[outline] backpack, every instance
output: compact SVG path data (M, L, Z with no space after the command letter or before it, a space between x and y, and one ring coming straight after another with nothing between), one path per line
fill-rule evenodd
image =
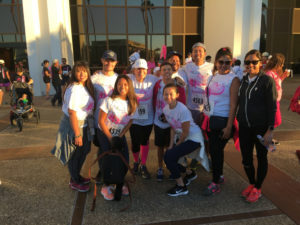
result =
M118 194L115 193L115 200L119 201L121 199L122 191L122 187L125 182L129 190L129 196L131 202L131 194L129 185L127 181L125 181L125 177L128 170L129 170L133 177L131 183L135 182L135 177L133 172L123 155L123 148L122 139L116 136L112 138L111 149L110 151L107 151L99 155L95 161L91 165L89 171L89 177L91 178L91 169L93 165L101 159L102 159L101 166L100 170L103 175L103 180L105 184L116 184L116 191ZM95 182L94 189L94 195L92 204L91 211L94 211L96 203L97 191L97 186L94 177L91 179ZM131 206L128 206L120 211L124 211Z
M300 85L296 90L293 96L293 97L290 102L289 109L291 109L291 111L296 112L299 114L300 114Z

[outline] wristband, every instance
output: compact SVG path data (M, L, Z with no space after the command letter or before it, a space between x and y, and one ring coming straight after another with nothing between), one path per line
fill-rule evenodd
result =
M81 137L81 135L80 135L76 136L74 137L77 138Z

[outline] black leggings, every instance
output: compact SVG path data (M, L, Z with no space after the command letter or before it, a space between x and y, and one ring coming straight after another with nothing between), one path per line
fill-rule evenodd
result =
M62 104L62 94L61 85L59 84L54 84L52 83L54 88L56 92L54 96L53 97L52 101L55 103L57 100L58 102L58 104Z
M209 137L209 150L212 162L213 182L218 184L220 176L223 174L224 154L224 149L229 139L224 139L220 138L221 134L222 134L222 130L211 130L208 135Z
M267 173L268 167L268 162L267 155L268 151L265 146L260 143L256 136L259 134L263 137L268 128L266 126L249 128L241 126L239 128L239 134L240 144L242 156L242 162L250 184L254 184L257 189L260 189L265 178ZM253 162L253 154L254 144L256 148L257 160L258 164L257 171L257 176L255 180L255 170Z

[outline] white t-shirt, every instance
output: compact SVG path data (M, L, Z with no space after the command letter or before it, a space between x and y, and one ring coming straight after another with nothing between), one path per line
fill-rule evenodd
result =
M85 120L88 115L92 115L94 106L94 102L93 98L89 94L87 90L83 85L77 84L73 84L67 88L64 95L64 99L62 109L63 113L69 117L68 109L75 111L76 111L76 115L78 120Z
M94 86L95 92L96 105L96 109L94 114L95 122L95 127L101 128L100 127L98 123L98 118L100 110L100 107L102 102L106 97L111 95L114 88L115 82L117 78L118 74L116 72L115 74L111 76L106 76L101 72L97 74L94 74L91 78L91 80Z
M185 60L185 62L186 64L192 62L192 57L187 57Z
M114 136L118 136L133 117L133 115L128 115L128 111L129 107L128 105L128 101L123 99L117 98L112 99L111 97L106 97L102 102L100 109L107 113L107 119L105 123L109 130L113 137Z
M195 142L200 142L203 138L202 133L200 129L194 122L191 113L187 107L182 103L177 101L177 105L174 109L170 109L168 104L167 104L163 110L163 111L165 115L166 119L170 125L175 131L175 135L176 135L180 136L182 132L182 123L189 121L190 122L190 126L189 133L186 139L187 140L191 140Z
M163 89L165 86L164 82L161 79L160 84L160 88L158 90L156 102L155 111L154 120L154 124L163 129L170 127L169 123L167 122L163 122L158 118L162 115L164 107L168 104L164 101L163 94Z
M153 89L158 79L157 77L149 74L147 74L143 82L138 82L133 74L128 74L133 83L133 84L139 105L137 109L134 117L133 124L144 126L153 124L153 119L154 115L153 110Z
M208 113L205 109L205 114L212 116L212 115L216 116L227 117L229 116L230 104L230 89L232 81L235 77L237 77L238 76L233 73L223 74L218 74L218 73L211 77L209 83L208 81L208 86L209 102L210 110ZM205 104L207 101L207 99L205 99Z
M242 79L244 74L243 69L239 66L235 66L232 68L232 72L238 76L241 81Z
M205 89L207 85L207 82L209 78L212 74L211 67L209 63L205 62L203 65L199 66L195 65L195 63L189 63L184 66L183 69L187 77L188 90L187 103L187 107L192 110L204 111L203 110L203 99L205 96Z

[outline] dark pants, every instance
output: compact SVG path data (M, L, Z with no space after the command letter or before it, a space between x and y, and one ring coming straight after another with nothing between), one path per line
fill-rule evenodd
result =
M98 155L102 154L104 152L111 150L111 144L109 140L105 134L99 129L97 127L96 131L97 139L99 144ZM129 161L129 157L127 141L125 135L122 137L122 141L123 151L122 150L123 155L127 161L128 163ZM101 161L102 161L101 158L98 162L100 169Z
M56 92L52 99L52 103L53 101L54 105L57 100L58 102L58 104L62 104L62 93L61 84L56 84L52 83L54 88Z
M184 172L182 167L179 163L178 165L178 161L181 157L186 155L194 151L201 146L200 143L189 140L188 140L184 142L176 146L175 146L171 149L166 151L165 153L164 160L166 165L168 169L171 173L171 175L174 179L178 179L180 176L180 172Z
M223 139L220 137L222 133L222 130L211 130L208 135L209 137L209 150L211 158L212 163L213 181L214 183L218 183L219 181L220 176L223 174L224 154L224 149L229 139Z
M149 139L152 129L152 125L141 126L136 124L132 124L130 128L130 133L132 144L132 152L135 153L140 151L140 145L148 145L149 141Z
M84 128L83 131L83 145L79 147L79 146L76 148L73 154L68 162L68 167L72 180L76 182L76 183L80 183L80 172L87 155L90 152L91 148L91 143L92 142L88 141L87 128Z
M260 189L265 178L267 173L268 167L268 162L267 155L268 151L266 147L260 143L256 136L259 135L263 136L267 130L267 126L249 128L241 126L239 128L239 137L242 156L242 162L250 184L254 184L256 188ZM254 146L255 144L258 165L257 170L257 176L255 180L255 170L253 162L253 152Z

